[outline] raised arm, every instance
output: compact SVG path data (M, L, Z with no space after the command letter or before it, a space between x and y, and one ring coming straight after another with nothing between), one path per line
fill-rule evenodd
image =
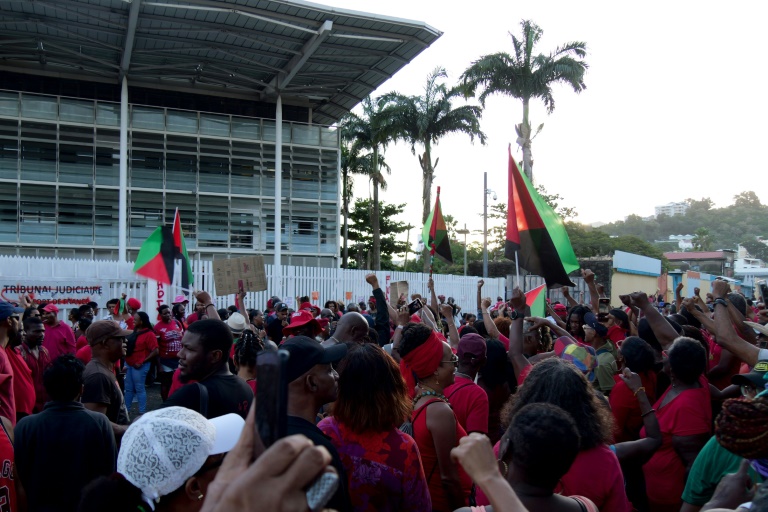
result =
M498 340L500 333L493 320L489 312L489 308L491 304L491 299L488 297L482 300L482 319L489 337Z
M751 344L756 344L757 342L755 331L744 323L746 319L744 315L734 306L730 299L726 299L727 308L731 319L737 330L741 333L741 337Z
M482 309L481 305L482 299L481 295L482 291L482 288L484 284L484 280L480 279L477 284L477 316L479 320L482 319L483 314L482 313Z
M575 307L579 305L578 301L577 301L570 295L570 291L568 287L565 286L561 288L561 292L568 303L569 308Z
M643 292L635 292L629 295L632 302L639 310L643 312L648 321L651 328L657 339L664 350L668 350L674 341L679 335L672 326L648 300L647 295Z
M700 308L697 309L693 299L682 299L682 305L694 318L698 320L705 329L711 333L715 333L715 324L713 319Z
M680 312L682 304L683 300L682 291L684 287L682 281L676 286L675 291L675 297L676 311Z
M510 318L512 319L509 336L510 343L509 346L508 356L513 365L515 373L517 379L519 379L524 369L532 364L523 356L523 323L527 308L524 294L519 287L515 287L512 294L511 301L514 311Z
M434 281L431 276L428 281L428 289L430 293L430 304L431 308L435 311L439 311L439 306L438 301L434 287Z
M714 298L714 318L716 337L716 342L748 365L753 366L758 362L760 351L757 347L740 338L732 327L731 320L725 301L729 288L727 282L720 280L713 281L712 294Z
M556 334L557 337L567 337L573 339L576 341L568 331L558 325L554 325L548 320L544 318L538 317L529 317L524 319L533 323L532 329L538 329L542 327L547 327Z
M582 272L582 276L587 285L590 292L590 303L592 307L593 312L597 314L599 310L599 294L595 280L595 276L594 272L589 269L583 269Z
M458 331L456 327L455 322L452 315L453 309L450 304L442 304L440 307L441 314L445 317L448 325L449 333L449 342L451 346L454 350L458 350L459 341L460 339Z
M199 291L195 293L195 297L197 301L205 305L205 313L209 319L213 319L220 320L215 304L212 303L212 299L209 293L205 291Z
M384 293L380 287L376 274L372 273L366 275L366 282L372 286L372 294L376 301L376 311L375 324L378 337L378 342L380 346L388 344L390 337L390 329L389 324L390 318L389 307L385 308L386 300Z
M658 420L646 393L639 375L626 368L619 375L633 393L638 402L646 431L646 437L642 439L615 444L616 455L620 462L631 461L639 466L647 462L662 444L662 436Z

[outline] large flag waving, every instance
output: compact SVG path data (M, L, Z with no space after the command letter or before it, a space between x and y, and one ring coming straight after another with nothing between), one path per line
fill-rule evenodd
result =
M171 228L164 226L160 226L147 238L140 248L133 271L138 274L153 280L167 284L171 284L174 272L174 262L175 256L174 237Z
M182 230L179 212L178 208L176 208L173 227L173 234L175 253L175 257L181 259L181 265L182 278L181 288L188 289L193 280L193 274L191 266L191 262L188 254Z
M429 248L432 256L436 255L447 262L452 263L452 258L446 225L443 217L440 200L440 187L437 187L437 195L434 207L426 221L422 231L422 237L425 247Z
M508 209L505 256L513 260L517 251L520 266L529 272L544 277L547 287L552 288L564 286L575 286L568 277L569 273L579 268L579 264L572 247L562 220L537 192L525 176L519 170L511 154L510 148L509 159Z
M540 286L525 293L526 301L526 305L530 307L531 316L538 317L546 317L546 285L540 285Z

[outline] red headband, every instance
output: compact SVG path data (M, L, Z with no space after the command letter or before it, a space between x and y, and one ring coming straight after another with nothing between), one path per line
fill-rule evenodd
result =
M406 382L411 398L415 395L416 378L424 378L430 375L440 366L443 355L443 344L437 336L435 331L432 332L425 342L402 358L400 364L401 372Z

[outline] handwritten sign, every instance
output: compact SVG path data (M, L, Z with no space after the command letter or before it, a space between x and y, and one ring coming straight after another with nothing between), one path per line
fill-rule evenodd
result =
M245 291L262 291L267 289L267 283L263 255L255 255L239 258L214 260L213 265L214 281L217 295L223 295L238 294L240 287Z
M399 299L402 294L406 297L406 301L408 300L409 292L409 285L407 281L397 281L390 283L390 292L391 302L396 303Z

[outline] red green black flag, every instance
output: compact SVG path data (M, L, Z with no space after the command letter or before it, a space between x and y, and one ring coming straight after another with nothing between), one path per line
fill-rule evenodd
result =
M432 256L436 255L447 262L452 263L452 258L447 230L441 207L440 198L440 186L437 189L437 195L434 208L427 219L423 228L422 235L422 239L426 247L428 247Z
M519 266L531 273L544 277L546 284L549 289L564 286L574 286L567 275L580 267L572 247L562 220L543 199L517 167L510 150L509 157L508 212L506 236L505 256L509 259L515 259L515 252L518 252Z
M167 284L172 284L174 272L174 262L177 258L182 260L181 288L188 289L193 280L193 274L182 231L178 209L175 214L173 229L166 226L160 226L147 238L140 248L134 268L134 272L150 279Z
M181 288L188 289L193 280L193 273L191 267L191 261L188 254L181 226L180 216L178 208L176 208L173 229L175 256L175 258L181 259L181 281L182 279Z

